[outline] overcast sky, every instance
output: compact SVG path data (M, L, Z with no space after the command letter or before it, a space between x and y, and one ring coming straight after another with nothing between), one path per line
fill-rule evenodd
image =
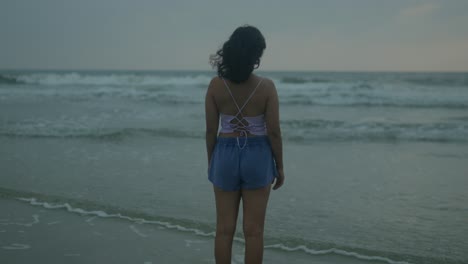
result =
M419 1L415 0L290 0L233 0L229 1L213 0L10 0L0 0L0 69L106 69L161 70L166 69L209 70L208 58L229 36L236 27L245 24L257 26L265 36L267 44L261 66L262 70L364 71L468 71L468 0Z

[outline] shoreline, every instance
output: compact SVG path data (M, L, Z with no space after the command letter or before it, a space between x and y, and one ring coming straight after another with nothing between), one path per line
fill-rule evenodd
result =
M27 203L26 199L21 200L10 198L0 197L0 207L3 212L0 217L0 233L2 237L0 244L0 263L29 263L33 262L46 263L139 263L147 264L158 263L214 263L213 248L214 237L210 235L202 236L172 228L167 228L161 225L139 223L122 218L110 217L103 217L81 213L79 208L74 208L73 212L58 209L64 207L47 208L43 206ZM319 263L323 264L340 263L358 264L363 263L385 263L380 261L360 260L343 256L331 255L324 255L312 256L299 251L295 252L287 252L273 248L266 248L264 252L264 263L287 263L293 259L295 263ZM233 242L233 263L243 263L243 250L244 244L238 241Z

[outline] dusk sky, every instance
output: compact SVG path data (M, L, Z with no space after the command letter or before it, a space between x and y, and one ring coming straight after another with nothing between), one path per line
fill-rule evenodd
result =
M468 71L468 0L427 1L405 0L332 0L322 1L300 0L225 1L207 0L196 1L168 0L161 1L125 0L1 0L0 19L0 69L107 69L150 70L210 70L209 55L215 52L229 36L236 27L248 23L259 28L266 38L267 46L261 65L261 70L342 71Z

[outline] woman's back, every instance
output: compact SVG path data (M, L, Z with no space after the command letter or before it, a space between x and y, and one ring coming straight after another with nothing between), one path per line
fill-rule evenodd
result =
M220 132L220 136L239 136L244 130L248 136L257 135L265 135L267 130L266 117L272 115L267 113L268 100L274 87L271 80L252 74L245 82L239 83L233 83L228 80L219 78L214 78L212 82L213 90L213 98L215 102L221 118L221 124L222 128Z
M222 79L217 78L216 84L216 88L214 92L214 98L217 105L219 113L235 116L238 112L235 102L236 102L240 108L247 100L251 96L248 102L242 110L242 114L247 117L256 116L265 114L266 108L266 104L268 95L267 91L269 82L256 75L252 74L250 78L246 82L238 84L226 80L227 88ZM229 92L228 86L232 94L232 98Z

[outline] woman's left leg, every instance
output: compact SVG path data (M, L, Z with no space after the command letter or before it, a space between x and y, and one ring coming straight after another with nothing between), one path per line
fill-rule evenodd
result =
M245 189L241 190L243 205L243 228L246 245L245 246L245 264L261 264L263 259L263 238L264 224L267 205L271 188L271 184L269 184L265 187L260 189L250 190Z

